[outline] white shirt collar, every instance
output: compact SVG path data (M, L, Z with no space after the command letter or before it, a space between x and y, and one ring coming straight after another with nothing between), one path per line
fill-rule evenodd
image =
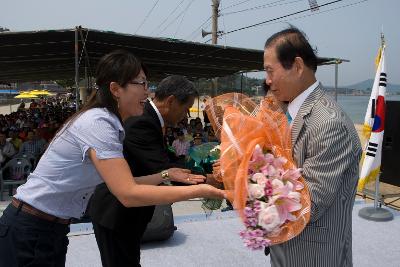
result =
M158 117L162 128L164 127L164 121L161 114L155 104L154 104L152 100L149 100L149 102L152 106L156 113Z
M291 102L288 105L288 111L292 119L291 125L293 122L293 121L297 115L298 112L301 106L309 95L317 88L320 82L318 80L299 95Z

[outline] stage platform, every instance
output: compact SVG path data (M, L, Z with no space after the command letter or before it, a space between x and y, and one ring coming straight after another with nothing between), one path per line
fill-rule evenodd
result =
M193 267L227 267L270 266L270 259L264 255L263 251L252 251L244 247L238 233L243 227L235 212L214 212L212 216L207 219L204 214L199 214L175 216L175 224L178 228L171 239L161 242L147 243L142 246L141 262L143 267L174 267L178 266ZM353 261L355 267L400 267L400 211L390 210L394 215L394 220L389 222L375 222L364 220L358 216L358 211L362 208L372 204L365 204L363 200L356 200L353 211ZM66 267L101 267L101 261L91 224L71 225L70 242L68 250Z

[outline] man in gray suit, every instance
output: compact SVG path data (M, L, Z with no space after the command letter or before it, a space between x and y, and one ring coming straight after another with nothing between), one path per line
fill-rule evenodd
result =
M337 104L323 89L321 84L316 80L317 58L314 52L303 33L295 28L289 28L271 36L266 42L264 53L264 65L266 72L266 82L273 94L282 102L288 102L288 117L291 127L293 151L293 156L299 168L303 168L303 176L309 190L312 204L310 222L300 235L284 243L270 247L271 257L271 265L275 267L316 266L327 267L352 266L352 210L355 197L359 171L359 162L362 150L357 133L352 122Z

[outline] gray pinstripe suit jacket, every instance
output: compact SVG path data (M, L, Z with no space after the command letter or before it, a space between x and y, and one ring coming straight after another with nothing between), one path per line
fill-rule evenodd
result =
M359 162L362 151L358 135L352 122L334 100L325 93L320 84L305 100L292 124L292 135L293 155L298 167L303 168L303 175L310 192L312 204L310 222L300 235L280 245L271 246L271 266L276 267L314 266L323 267L341 267L352 266L352 210L354 202L359 172Z

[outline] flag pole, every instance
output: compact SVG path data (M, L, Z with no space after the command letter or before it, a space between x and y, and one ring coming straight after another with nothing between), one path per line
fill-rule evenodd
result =
M365 207L361 209L360 210L358 214L358 216L367 220L379 222L391 221L394 218L392 213L388 210L381 207L380 182L380 177L382 173L380 170L375 180L374 204L374 206L372 207ZM381 33L381 51L383 51L385 46L385 43L383 31ZM375 115L375 107L375 105L372 109ZM386 79L385 77L385 81L386 83Z
M382 172L380 171L376 179L375 184L375 191L374 202L374 206L375 210L381 207L380 198L380 177ZM384 35L382 30L381 35L381 51L384 47Z

